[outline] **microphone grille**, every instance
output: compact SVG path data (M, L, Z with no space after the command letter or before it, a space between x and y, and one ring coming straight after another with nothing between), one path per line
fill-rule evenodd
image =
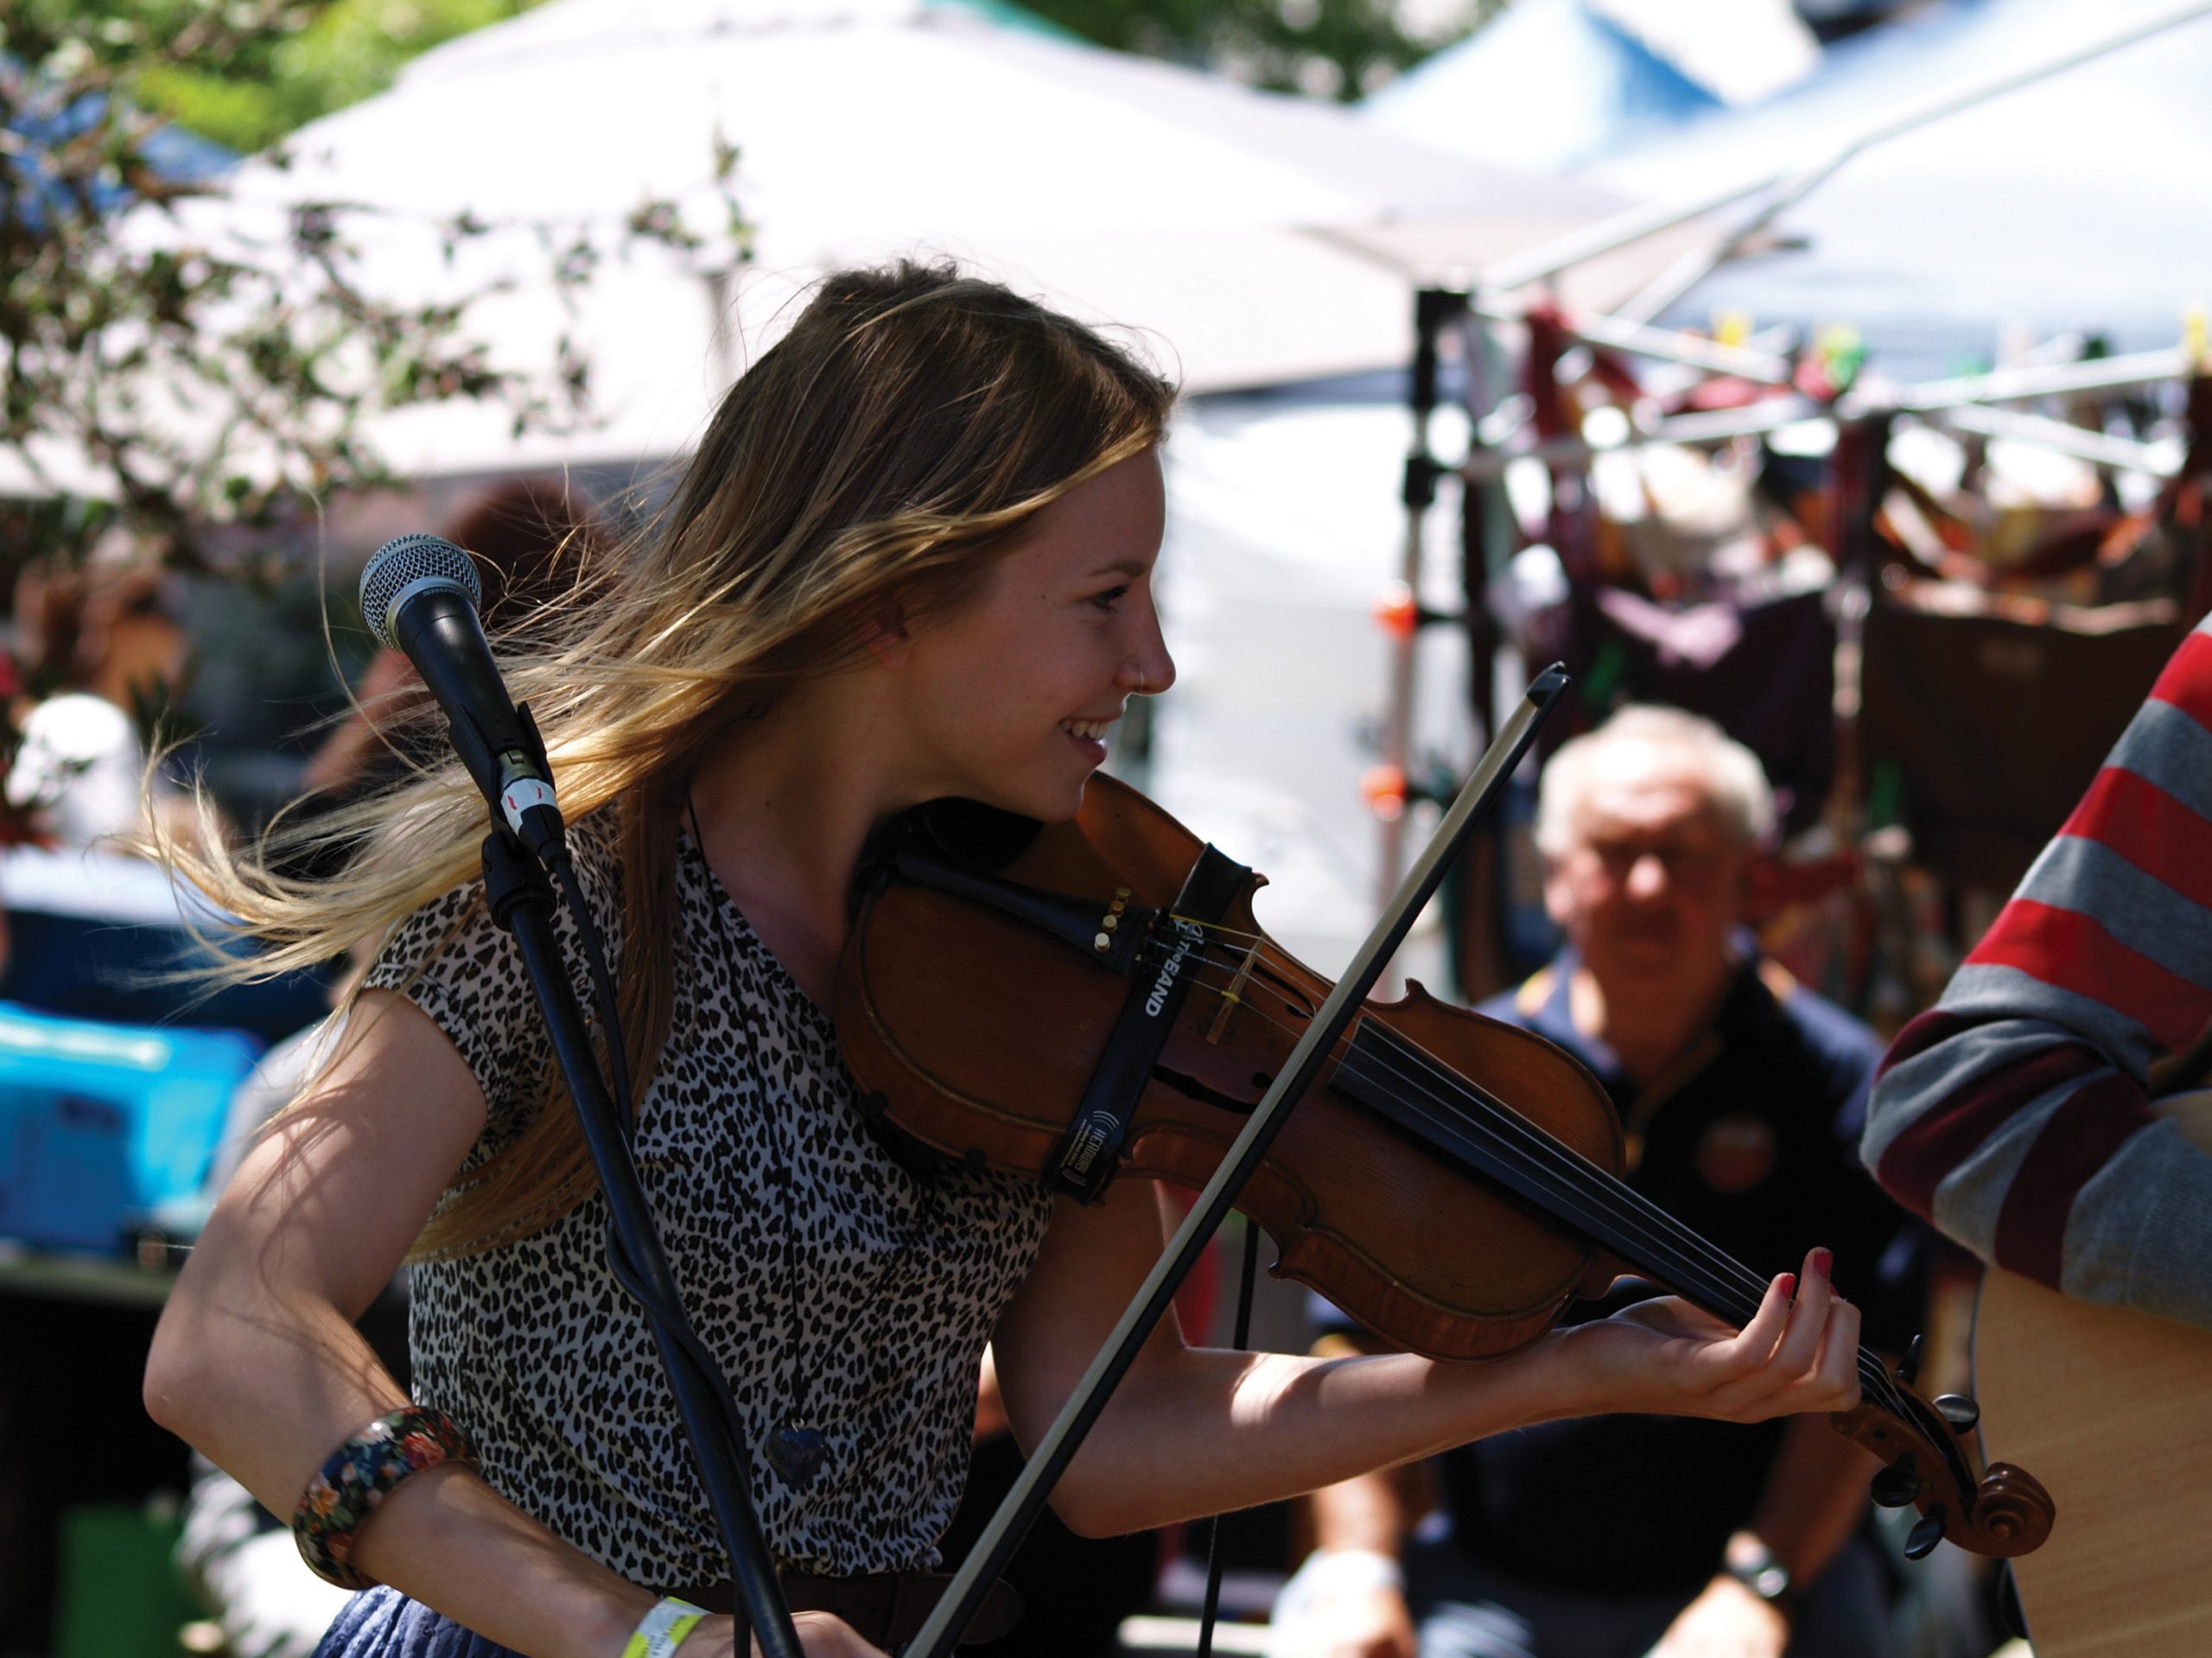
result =
M372 633L387 645L394 645L391 631L392 613L402 594L423 583L450 584L464 590L473 608L481 608L481 583L469 554L451 543L435 536L415 532L390 540L371 557L362 572L359 586L359 605L364 621Z

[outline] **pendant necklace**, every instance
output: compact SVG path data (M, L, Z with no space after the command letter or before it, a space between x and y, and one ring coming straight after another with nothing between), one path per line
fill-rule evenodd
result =
M779 1191L779 1208L783 1223L786 1311L785 1337L776 1371L791 1407L770 1430L763 1451L770 1467L785 1485L804 1492L816 1478L829 1447L826 1433L810 1421L809 1381L799 1362L801 1344L798 1225L794 1194L798 1167L795 1152L786 1144L782 1115L767 1097L767 1074L762 1064L757 1032L740 999L734 1020L743 1032L753 1074L762 1096L762 1109L777 1166L770 1172ZM938 1191L927 1185L914 1218L904 1228L898 1245L856 1305L866 1308L881 1302L912 1259L915 1245L934 1217ZM708 880L709 905L718 941L733 969L738 956L721 911L725 903L733 904L709 862L696 808L687 800L693 842ZM849 1318L824 1346L831 1353L842 1347L852 1325Z

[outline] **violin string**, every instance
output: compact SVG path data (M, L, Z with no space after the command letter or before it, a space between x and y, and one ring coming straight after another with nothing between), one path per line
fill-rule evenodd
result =
M1410 1057L1417 1070L1427 1073L1426 1083L1414 1083L1431 1101L1439 1100L1456 1118L1466 1115L1459 1096L1473 1096L1487 1120L1539 1160L1548 1160L1554 1172L1592 1184L1608 1209L1640 1221L1633 1229L1647 1246L1670 1248L1703 1264L1719 1283L1731 1285L1754 1310L1765 1292L1766 1281L1605 1170L1587 1162L1484 1092L1472 1086L1396 1032L1377 1026L1382 1043ZM1856 1366L1866 1391L1901 1414L1903 1408L1885 1364L1862 1347L1855 1354ZM1402 1083L1408 1076L1402 1065L1397 1076ZM1741 1322L1741 1308L1732 1310Z
M1376 1024L1375 1030L1393 1045L1426 1063L1456 1083L1459 1080L1455 1074L1438 1065L1433 1059L1385 1026ZM1565 1151L1554 1139L1533 1130L1536 1137L1532 1139L1522 1134L1521 1150L1541 1159L1554 1153ZM1764 1290L1764 1280L1738 1267L1736 1270L1742 1274L1741 1282L1736 1286L1739 1291L1756 1284L1757 1291L1749 1297L1755 1303ZM1525 1124L1525 1121L1485 1096L1481 1100L1493 1113L1503 1113L1503 1119L1510 1119L1516 1132ZM1252 1007L1253 1013L1274 1028L1287 1035L1288 1032L1280 1020L1269 1020L1259 1007ZM1217 994L1223 994L1200 974L1192 975L1193 987ZM1573 1176L1573 1171L1554 1165L1550 1172L1555 1178L1564 1178L1571 1185ZM1603 1173L1584 1159L1575 1159L1576 1163L1593 1175ZM1722 1256L1707 1264L1732 1267L1737 1265ZM1349 1056L1342 1053L1333 1056L1341 1065ZM1432 1087L1425 1090L1433 1101L1437 1096L1435 1089ZM1619 1192L1627 1192L1631 1190L1621 1185ZM1600 1196L1618 1197L1618 1193L1604 1193ZM1695 1235L1684 1231L1687 1236L1695 1240Z
M1522 1137L1518 1149L1525 1158L1532 1155L1539 1159L1555 1154L1565 1154L1573 1159L1569 1166L1554 1165L1548 1171L1554 1181L1569 1188L1580 1170L1593 1174L1602 1173L1593 1166L1567 1152L1554 1140L1485 1096L1484 1101L1493 1113L1501 1114L1499 1121L1511 1125L1513 1131ZM1272 1018L1248 994L1237 998L1252 1017L1287 1038L1294 1033L1281 1020ZM1737 1269L1743 1276L1738 1289L1746 1292L1746 1297L1754 1305L1764 1291L1765 1281L1741 1267ZM1434 1060L1376 1021L1374 1031L1434 1066ZM1192 988L1217 995L1227 994L1201 970L1192 975ZM1341 1066L1355 1056L1342 1045L1331 1057ZM1442 1075L1458 1082L1457 1074L1438 1066ZM1735 1266L1725 1257L1719 1257L1716 1265ZM1446 1111L1464 1116L1464 1109L1455 1111L1447 1101ZM1426 1089L1433 1102L1436 1091L1432 1088ZM1301 1008L1298 1013L1300 1020L1310 1016ZM1701 1243L1692 1232L1684 1235ZM1350 1033L1339 1042L1349 1044ZM1404 1086L1404 1077L1397 1078Z
M1755 1309L1765 1293L1766 1282L1611 1175L1579 1156L1487 1095L1473 1089L1475 1100L1514 1143L1503 1153L1543 1172L1572 1198L1576 1182L1594 1176L1600 1184L1596 1196L1628 1217L1648 1211L1633 1229L1639 1242L1664 1257L1675 1248L1684 1251L1674 1258L1683 1279L1694 1281L1701 1270L1714 1273L1707 1289L1720 1288L1709 1298L1726 1305L1730 1288ZM1268 967L1273 977L1292 977L1267 950L1267 935L1178 917L1200 932L1199 960L1206 965L1230 969L1249 987L1270 990L1301 1020L1312 1018L1312 1010L1297 1007L1280 988L1258 979L1258 969ZM1450 1096L1468 1090L1463 1079L1385 1025L1372 1023L1385 1045L1411 1058L1416 1069L1433 1072L1425 1085L1402 1064L1394 1068L1395 1081L1413 1083L1432 1103L1464 1121L1467 1115L1464 1103ZM1897 1414L1906 1414L1886 1364L1861 1346L1856 1358L1862 1385ZM1249 993L1236 995L1255 1017L1287 1036L1292 1029L1253 1005ZM1165 959L1173 950L1165 941L1153 940L1140 946L1136 960ZM1217 995L1230 994L1230 989L1211 982L1203 969L1192 975L1192 988ZM1243 956L1235 952L1238 942L1249 946ZM1435 1073L1449 1081L1440 1091ZM1341 1065L1348 1055L1332 1055Z
M1698 1280L1701 1268L1717 1275L1707 1282L1708 1299L1727 1306L1730 1289L1755 1312L1766 1290L1766 1280L1719 1251L1627 1187L1484 1094L1476 1094L1477 1102L1515 1144L1503 1152L1543 1171L1571 1199L1576 1182L1595 1176L1602 1184L1596 1196L1630 1219L1637 1240L1655 1255L1654 1266L1673 1255L1676 1275L1688 1286ZM1454 1118L1466 1119L1465 1106L1449 1096L1465 1087L1461 1078L1379 1021L1372 1026L1385 1044L1432 1074L1426 1082L1401 1064L1394 1066L1395 1081L1412 1086ZM1897 1413L1904 1413L1886 1366L1862 1348L1856 1356L1863 1386ZM1249 995L1239 996L1255 1018L1287 1036L1290 1028L1252 1005ZM1201 971L1192 975L1192 988L1217 995L1229 994ZM1229 959L1202 945L1202 961L1226 967ZM1225 937L1255 938L1258 936L1217 927L1208 931ZM1267 957L1254 956L1248 966L1278 965ZM1749 1318L1738 1305L1731 1309L1739 1324ZM1449 1088L1439 1090L1436 1075L1449 1080ZM1243 974L1248 986L1255 983L1252 972ZM1310 1013L1300 1008L1299 1017L1310 1018ZM1632 1223L1642 1210L1642 1224Z
M1532 1154L1540 1159L1565 1151L1556 1141L1541 1134L1541 1131L1534 1131L1538 1137L1532 1139L1523 1138L1523 1144L1518 1148L1525 1159ZM1755 1290L1747 1297L1755 1306L1759 1296L1763 1294L1765 1287L1764 1281L1748 1273L1748 1269L1738 1268L1744 1274L1743 1282L1738 1288L1756 1286ZM1571 1188L1574 1176L1573 1170L1554 1164L1548 1172L1555 1183ZM1243 999L1255 1017L1286 1035L1289 1034L1288 1028L1279 1020L1268 1018L1262 1008L1251 1006L1248 999ZM1192 976L1193 988L1203 989L1217 994L1222 994L1216 986L1208 981L1202 972ZM1375 1028L1396 1043L1405 1047L1410 1053L1420 1054L1421 1051L1408 1044L1405 1044L1386 1027L1377 1025ZM1501 1112L1516 1126L1522 1126L1523 1120L1491 1101L1490 1106L1493 1111ZM1576 1164L1592 1173L1599 1173L1594 1166L1577 1158ZM1332 1055L1341 1065L1350 1056L1342 1052ZM1693 1272L1685 1272L1682 1275L1687 1278L1695 1276ZM1434 1089L1425 1089L1434 1098ZM1623 1187L1624 1192L1629 1189ZM1659 1240L1652 1239L1655 1243Z
M1212 960L1241 962L1255 945L1263 953L1273 942L1268 935L1199 922L1173 915L1169 918L1198 931L1203 937L1195 947ZM1194 948L1157 931L1152 931L1138 944L1138 959L1163 958L1180 949Z
M1394 1083L1427 1107L1430 1121L1476 1130L1487 1146L1537 1170L1573 1202L1607 1204L1626 1221L1636 1242L1652 1251L1652 1259L1635 1264L1673 1271L1686 1288L1699 1289L1721 1310L1740 1317L1743 1308L1731 1304L1739 1297L1755 1306L1766 1282L1724 1256L1700 1261L1654 1219L1664 1213L1643 1204L1632 1189L1532 1125L1524 1129L1513 1120L1518 1117L1481 1088L1453 1077L1448 1084L1421 1052L1390 1032L1377 1031L1382 1059Z
M1747 1290L1751 1286L1757 1285L1757 1293L1750 1297L1754 1301L1764 1292L1764 1281L1704 1244L1704 1241L1685 1229L1675 1229L1681 1231L1684 1237L1702 1247L1700 1252L1708 1255L1708 1266L1726 1268L1732 1267L1740 1275L1739 1290ZM1405 1054L1416 1057L1418 1062L1425 1064L1455 1083L1460 1080L1456 1074L1442 1067L1414 1045L1409 1043L1386 1026L1377 1024L1375 1027L1377 1032L1392 1045L1401 1050ZM1557 1147L1558 1142L1537 1131L1537 1139L1529 1139L1523 1135L1523 1149L1542 1157L1549 1149ZM1488 1096L1484 1095L1481 1102L1494 1113L1503 1112L1503 1119L1509 1119L1517 1130L1525 1121L1516 1114L1506 1110ZM1603 1174L1594 1165L1576 1159L1592 1174ZM1202 976L1197 981L1201 988L1211 988L1211 985L1205 985ZM1673 1228L1671 1218L1655 1210ZM1630 1192L1631 1189L1619 1185L1618 1192ZM1283 1029L1279 1021L1271 1021L1277 1029ZM1608 1192L1604 1196L1618 1197L1618 1193ZM1263 1017L1255 1007L1255 1015ZM1554 1174L1561 1172L1554 1167Z
M1232 943L1223 951L1206 940L1196 947L1196 960L1205 965L1227 969L1233 986L1236 975L1243 974L1256 982L1264 969L1267 979L1294 983L1294 975L1284 970L1284 964L1265 953L1266 936L1220 930L1228 939L1249 941L1241 950ZM1133 959L1135 965L1143 966L1166 960L1176 952L1173 946L1155 938L1140 944ZM1300 1020L1310 1020L1319 1009L1319 998L1311 1007L1294 1004L1278 985L1271 985L1287 1009ZM1257 954L1250 947L1255 944L1262 947Z
M1644 1237L1661 1242L1703 1263L1717 1281L1732 1286L1754 1306L1765 1292L1766 1281L1604 1169L1586 1160L1395 1032L1377 1024L1375 1029L1381 1045L1397 1053L1396 1077L1402 1084L1410 1079L1425 1096L1461 1119L1467 1115L1463 1101L1471 1097L1481 1109L1484 1119L1501 1130L1525 1153L1549 1162L1553 1172L1591 1185L1608 1206L1623 1210L1642 1222L1636 1229ZM1887 1381L1886 1370L1862 1350L1859 1356Z
M1567 1201L1573 1200L1573 1185L1579 1180L1619 1213L1637 1242L1654 1252L1652 1264L1662 1267L1670 1255L1685 1288L1695 1283L1699 1270L1691 1257L1703 1257L1715 1277L1706 1281L1710 1299L1738 1324L1749 1320L1741 1305L1730 1306L1728 1292L1732 1289L1755 1312L1767 1283L1601 1168L1583 1159L1434 1060L1396 1032L1376 1026L1382 1046L1402 1050L1394 1068L1395 1079L1476 1132L1497 1151L1500 1141L1510 1142L1503 1154L1532 1163L1567 1188ZM1854 1356L1864 1388L1894 1403L1885 1368L1862 1348ZM1480 1114L1468 1113L1454 1096L1472 1098Z

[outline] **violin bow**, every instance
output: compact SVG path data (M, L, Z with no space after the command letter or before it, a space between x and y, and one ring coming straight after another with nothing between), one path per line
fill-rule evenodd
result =
M1065 1404L943 1596L906 1649L910 1658L947 1658L992 1584L1002 1572L1106 1403L1283 1125L1291 1105L1306 1093L1477 823L1491 807L1572 682L1556 663L1538 675L1475 767L1342 978L1336 984L1119 1321Z

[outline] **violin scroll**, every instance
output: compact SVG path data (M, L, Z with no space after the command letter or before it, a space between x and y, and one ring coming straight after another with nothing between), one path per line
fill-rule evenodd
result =
M2048 1492L2033 1476L2012 1464L1993 1464L1976 1475L1979 1459L1965 1437L1974 1424L1962 1395L1947 1395L1932 1404L1910 1391L1896 1374L1883 1374L1878 1384L1864 1388L1860 1405L1831 1418L1834 1429L1882 1458L1885 1465L1872 1481L1872 1500L1885 1507L1916 1506L1923 1515L1904 1547L1908 1559L1921 1559L1945 1539L1976 1554L2004 1559L2030 1553L2049 1538L2056 1509Z

